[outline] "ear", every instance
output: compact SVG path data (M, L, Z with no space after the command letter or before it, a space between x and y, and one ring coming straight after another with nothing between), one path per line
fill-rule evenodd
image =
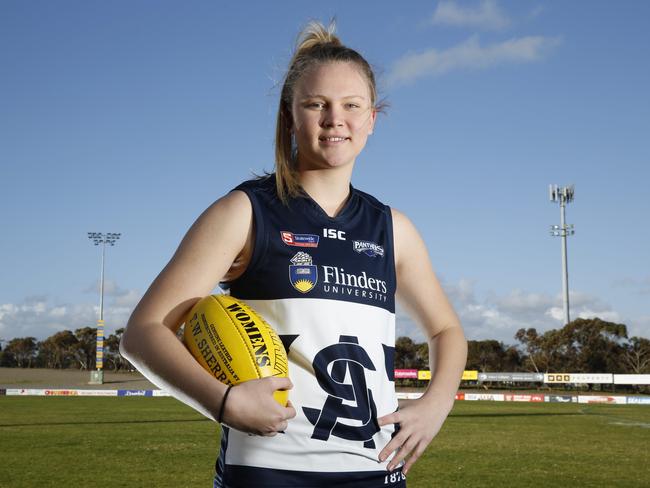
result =
M368 134L370 135L373 134L374 130L374 126L376 121L377 114L377 110L373 108L372 110L371 108L371 113L370 117Z

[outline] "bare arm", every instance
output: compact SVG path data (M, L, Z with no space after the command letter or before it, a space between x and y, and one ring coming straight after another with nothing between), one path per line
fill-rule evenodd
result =
M425 244L410 220L398 211L393 210L393 215L397 281L397 298L407 311L423 329L428 340L430 369L432 378L423 396L397 412L379 419L380 424L400 423L401 430L380 453L381 461L400 448L387 467L392 470L409 454L404 470L405 474L438 432L451 409L466 362L467 346L460 322L442 289L432 268Z
M121 353L150 380L209 418L216 419L227 387L214 378L200 366L175 335L190 308L202 297L209 294L220 280L233 268L233 262L242 269L242 255L246 261L253 237L252 209L249 199L243 192L235 191L218 200L201 215L189 230L172 259L153 282L132 314L120 345ZM272 392L277 389L290 387L290 381L274 379L252 381L244 387L237 386L229 395L224 418L228 424L241 430L265 434L271 434L286 427L286 419L290 418L288 409L268 403L273 415L259 423L252 413L241 410L246 398L264 396L265 401L272 400Z

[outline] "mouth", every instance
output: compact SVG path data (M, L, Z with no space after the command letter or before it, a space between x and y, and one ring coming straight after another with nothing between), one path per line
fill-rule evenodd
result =
M348 137L336 136L326 136L322 137L319 137L319 141L327 143L337 143L344 142L350 140L350 138Z

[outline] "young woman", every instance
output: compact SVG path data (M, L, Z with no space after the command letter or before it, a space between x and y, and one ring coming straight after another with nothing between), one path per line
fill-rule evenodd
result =
M373 131L378 108L374 74L363 56L342 45L332 29L313 22L303 31L283 84L277 121L275 174L244 183L209 207L194 223L170 262L153 283L133 313L122 340L122 353L155 383L213 420L222 411L222 449L216 466L215 487L314 487L319 486L404 487L406 473L440 429L451 408L466 360L466 342L457 317L435 278L423 240L407 217L350 185L354 163ZM246 301L276 329L288 350L290 379L269 378L241 383L225 395L226 387L203 370L174 335L195 301L211 292L219 282L234 295ZM429 340L432 379L423 396L398 410L393 379L395 296L424 330ZM271 396L276 389L289 389L290 404L281 407Z

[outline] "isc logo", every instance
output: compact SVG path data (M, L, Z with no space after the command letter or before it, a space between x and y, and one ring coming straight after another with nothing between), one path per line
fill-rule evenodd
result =
M346 240L345 236L345 232L338 230L334 229L324 228L323 231L323 236L327 238L336 239L344 241Z

